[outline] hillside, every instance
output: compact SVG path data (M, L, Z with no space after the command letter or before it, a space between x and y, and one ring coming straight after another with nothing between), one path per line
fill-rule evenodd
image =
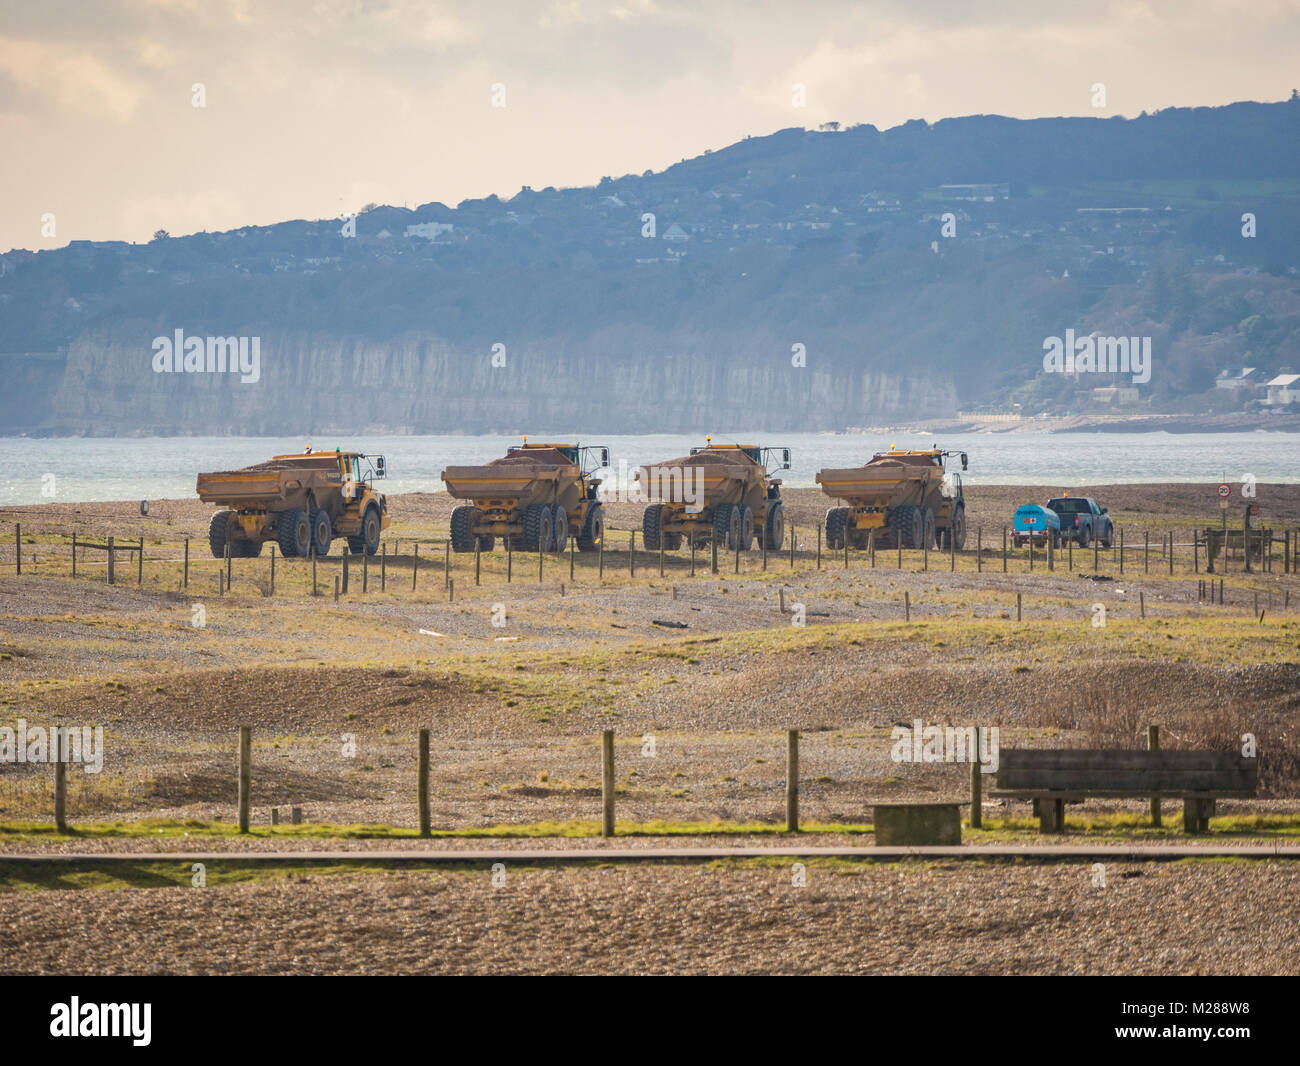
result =
M512 198L362 210L349 237L343 220L297 221L224 233L157 237L149 244L75 242L65 249L0 255L0 358L10 386L0 400L4 431L48 434L394 432L694 431L721 424L813 430L953 415L973 407L1072 414L1104 406L1094 387L1128 383L1129 376L1043 374L1044 338L1089 333L1152 338L1151 380L1120 400L1139 412L1239 410L1264 391L1215 389L1220 369L1247 364L1258 382L1300 364L1300 101L1164 111L1136 118L1016 120L983 115L896 127L777 131L646 174L575 189L524 189ZM183 336L257 338L257 374L156 373L154 341ZM1242 236L1244 213L1256 216L1256 236ZM806 366L791 365L794 345L806 352Z

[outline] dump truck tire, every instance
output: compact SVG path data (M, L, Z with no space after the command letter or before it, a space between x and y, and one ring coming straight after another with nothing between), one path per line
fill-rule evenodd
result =
M648 505L644 510L642 523L643 545L647 551L658 551L661 545L663 504Z
M324 509L314 508L311 515L311 532L312 546L318 558L327 556L333 536L332 523L328 513Z
M291 509L279 514L276 519L277 539L283 556L287 558L307 556L310 552L311 544L311 526L309 517L303 509Z
M893 509L891 516L891 522L897 542L907 548L920 547L920 528L921 517L919 508L911 505L904 505Z
M842 550L844 546L849 514L849 507L836 507L827 510L824 521L826 544L829 550Z
M714 507L713 522L714 533L720 546L724 546L728 550L735 550L740 534L740 512L738 506L728 503L720 503Z
M569 520L567 513L562 505L557 504L554 509L554 514L552 528L552 550L557 553L562 553L567 547L570 533Z
M228 534L228 521L232 513L230 510L218 510L211 517L209 527L209 541L212 554L214 558L224 558L226 541Z
M378 552L382 525L378 509L373 504L366 508L361 521L361 534L354 536L348 536L347 540L350 552L354 554L361 554L374 555Z
M475 507L466 505L455 508L452 513L450 525L450 533L452 550L457 553L462 554L473 552L475 548L475 538L472 530L475 523L481 517L482 511Z
M783 505L777 501L769 506L765 523L764 536L764 545L768 551L780 550L784 543L785 522Z
M747 551L751 550L754 544L755 526L753 511L747 506L742 506L741 511L741 520L740 543L742 550Z
M598 550L603 539L604 533L604 515L603 506L596 504L588 509L583 528L578 537L577 546L580 551L587 552Z
M523 518L522 549L526 551L549 550L552 537L552 528L553 516L549 506L542 504L529 504L524 509Z
M956 507L953 512L952 525L949 531L949 535L952 539L953 545L957 551L963 550L966 540L966 519L964 507Z

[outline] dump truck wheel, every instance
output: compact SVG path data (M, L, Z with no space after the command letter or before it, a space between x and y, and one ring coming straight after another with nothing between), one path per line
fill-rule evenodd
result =
M921 528L922 532L922 542L920 546L928 550L934 548L936 541L936 521L934 513L930 508L923 508Z
M276 519L277 537L282 555L288 558L306 556L310 553L311 543L311 522L305 511L301 509L292 509L279 514Z
M598 550L603 539L604 533L604 513L602 505L596 504L588 509L583 528L578 537L577 546L580 551L588 552Z
M333 536L332 523L328 514L324 509L318 508L313 510L311 517L311 535L312 547L318 557L325 557L328 553Z
M921 509L911 505L904 505L894 509L891 516L894 533L898 540L904 547L913 548L920 548L923 529Z
M966 518L963 507L954 508L952 523L953 523L947 535L952 539L953 547L959 551L964 549L966 538Z
M531 504L525 507L523 515L522 549L528 551L549 550L550 546L553 516L550 508L541 504Z
M719 544L729 550L734 550L736 543L739 538L739 510L735 505L727 503L721 503L715 506L713 516L713 524L714 534Z
M455 508L451 516L450 531L452 550L461 554L473 552L475 547L475 538L472 530L475 523L482 515L481 510L475 507L466 505Z
M777 502L769 506L764 529L765 546L768 551L779 550L784 544L785 521L783 504Z
M218 510L211 516L209 528L209 539L211 552L214 558L224 558L226 541L228 534L228 521L232 512L228 510Z
M242 538L234 538L231 543L232 556L242 558L255 558L260 556L262 549L262 542L258 540L250 540Z
M567 548L570 532L568 514L562 505L557 504L554 510L554 516L552 530L552 550L557 553L561 553Z
M662 533L662 519L663 505L648 505L643 511L642 530L644 548L649 551L656 551L660 549Z
M347 537L350 552L357 554L375 555L378 551L382 527L380 516L377 508L372 505L367 507L362 519L360 535Z
M840 550L844 547L846 531L849 514L849 509L845 507L829 508L825 516L824 523L827 548L831 550Z

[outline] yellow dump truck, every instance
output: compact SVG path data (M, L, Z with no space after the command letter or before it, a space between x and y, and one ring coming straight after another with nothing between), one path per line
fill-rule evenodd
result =
M604 536L604 509L596 493L601 480L592 476L598 469L609 466L609 451L606 447L550 443L530 443L525 436L523 444L509 448L506 455L482 466L448 466L441 475L451 497L472 501L454 509L451 519L451 546L457 553L492 550L496 537L508 538L515 550L561 552L567 548L570 536L575 537L579 551L597 551Z
M967 454L935 448L922 450L891 449L885 453L878 453L862 467L822 469L815 478L827 495L849 504L828 509L825 518L826 544L832 549L866 546L873 533L876 546L916 548L931 547L965 547L966 519L961 474L945 470L945 460L957 454L964 472L969 464Z
M750 550L758 536L769 551L779 549L784 542L785 517L780 493L781 479L769 475L769 468L789 469L790 448L734 444L714 444L710 436L705 447L692 449L690 455L639 468L635 474L642 493L653 501L643 511L643 540L646 550L679 550L684 543L703 546L717 536L720 548Z
M374 555L378 549L382 530L390 525L386 497L372 486L375 480L387 476L384 456L342 451L314 452L308 448L304 453L276 456L266 462L235 470L198 474L196 490L201 501L222 505L209 522L209 541L213 557L224 557L228 545L231 557L259 556L265 541L276 541L285 557L327 555L333 537L346 536L350 552Z

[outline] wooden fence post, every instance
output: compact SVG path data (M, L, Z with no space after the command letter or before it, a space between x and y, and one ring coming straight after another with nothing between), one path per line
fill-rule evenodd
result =
M981 743L984 728L976 726L975 731L974 750L971 754L970 763L970 778L971 808L969 822L970 827L974 829L982 828L982 764L980 759Z
M904 594L905 614L905 621L910 621L910 592L905 590Z
M977 529L977 572L982 572L982 527Z
M450 581L450 541L448 540L444 546L444 586Z
M76 565L77 543L77 535L75 531L72 535L72 577L76 579Z
M630 531L629 550L629 576L635 578L635 548L636 530Z
M189 544L190 538L186 535L184 543L183 585L187 590L189 577L189 565L190 557Z
M108 556L107 575L108 584L114 584L115 576L115 558L114 537L110 535L107 539L108 547L107 552Z
M820 570L822 562L822 524L817 522L817 569Z
M799 797L798 790L799 768L799 756L798 752L799 736L798 730L787 730L786 814L787 832L795 833L799 831Z
M342 591L345 595L349 589L350 552L345 544L342 551Z
M249 833L250 815L251 771L251 726L239 726L238 811L238 829L241 834Z
M143 568L143 552L144 538L140 536L139 540L137 556L137 584L142 586Z
M792 571L795 565L796 535L794 526L792 523L790 534L790 549L789 566Z
M1022 595L1019 591L1017 594L1017 622L1022 621Z
M1007 534L1006 527L1003 527L1002 532L1002 554L1003 572L1006 573L1008 564L1007 551Z
M412 571L411 588L414 593L417 586L418 562L418 552L419 544L418 541L413 544L413 560Z
M475 540L475 585L478 586L481 584L481 553L477 538Z
M1153 797L1150 801L1150 813L1153 826L1161 827L1162 823L1161 800L1157 797ZM1159 727L1151 724L1148 728L1148 751L1159 751Z
M363 566L363 594L368 593L368 561L369 555L368 551L363 548L362 554Z
M381 581L381 593L386 591L386 570L387 548L386 541L381 546L381 571L380 575Z
M575 576L575 564L576 556L577 536L569 537L570 560L570 580L573 581Z
M605 730L602 734L602 800L603 812L602 835L606 837L613 837L615 833L615 779L614 756L614 730Z
M274 542L270 545L270 568L269 595L273 597L275 593L275 572L276 546Z
M52 728L52 745L54 757L54 811L56 832L63 833L67 831L66 812L66 777L67 765L65 761L67 741L65 727Z
M418 733L418 766L417 793L419 836L428 838L431 834L430 799L429 794L429 728L419 728Z
M20 576L22 572L21 565L22 546L21 539L21 524L16 522L15 527L16 567L16 574Z

